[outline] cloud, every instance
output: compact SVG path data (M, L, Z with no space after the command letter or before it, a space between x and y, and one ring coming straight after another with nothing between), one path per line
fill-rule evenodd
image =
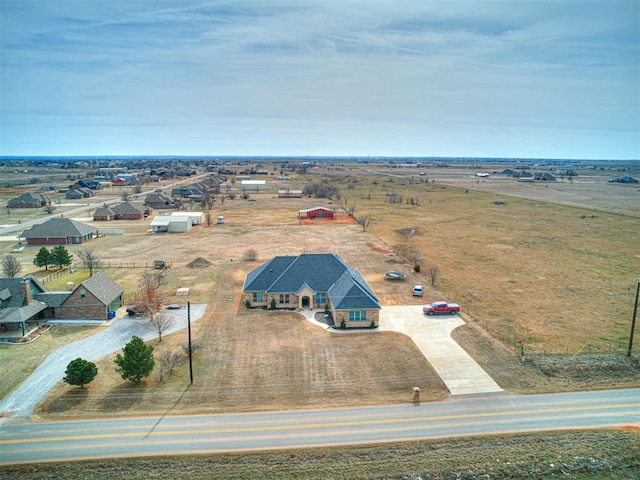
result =
M44 2L11 0L0 3L2 22L2 127L1 154L241 154L268 149L270 154L420 154L461 155L462 151L489 156L536 156L639 157L639 5L636 1L535 2L465 1L437 2L381 1L144 1ZM78 146L78 136L95 139Z

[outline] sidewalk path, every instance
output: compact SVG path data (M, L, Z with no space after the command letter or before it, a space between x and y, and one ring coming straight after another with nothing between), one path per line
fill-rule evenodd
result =
M121 350L131 339L135 335L146 341L157 338L157 333L150 329L143 318L124 317L115 319L111 325L99 333L62 347L51 353L35 371L15 390L0 402L0 414L13 412L12 418L29 416L33 412L36 405L42 400L58 381L62 380L69 362L77 358L81 358L92 361ZM187 328L187 306L177 310L167 310L175 319L174 325L162 335L167 335ZM203 316L207 305L203 304L191 304L191 324Z
M451 332L459 326L463 325L464 321L457 316L447 315L428 316L423 314L421 305L411 306L384 306L380 313L380 322L379 329L402 333L410 337L430 363L446 385L452 395L487 393L503 391L500 387L451 336Z

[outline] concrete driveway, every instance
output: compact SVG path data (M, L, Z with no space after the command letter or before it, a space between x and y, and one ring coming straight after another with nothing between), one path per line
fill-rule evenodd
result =
M498 392L503 391L495 381L483 370L467 352L451 338L451 332L465 322L456 315L442 315L428 316L422 313L422 305L413 305L409 306L384 306L380 312L379 331L395 331L409 336L427 359L441 378L452 395L459 395Z

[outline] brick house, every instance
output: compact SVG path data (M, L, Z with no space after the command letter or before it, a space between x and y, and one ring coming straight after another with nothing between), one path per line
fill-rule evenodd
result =
M26 239L28 245L62 245L81 244L92 239L97 233L97 229L91 226L69 219L68 218L52 218L41 224L36 224L30 229L23 232L19 237Z
M277 256L248 274L243 287L243 302L249 302L251 307L271 307L274 300L276 308L285 309L324 309L331 314L336 326L343 326L347 328L367 328L378 325L380 306L378 299L364 279L356 270L348 266L339 256L332 254L303 254L299 256Z
M53 204L53 201L47 196L40 193L27 192L19 196L9 200L7 203L7 208L38 208Z

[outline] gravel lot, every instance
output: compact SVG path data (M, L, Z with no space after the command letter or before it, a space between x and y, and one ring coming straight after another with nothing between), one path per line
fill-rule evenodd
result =
M0 402L0 413L14 412L11 418L26 417L33 413L35 407L64 375L69 362L79 357L87 360L92 361L121 350L125 345L135 335L146 341L156 338L157 335L142 318L123 317L114 319L112 324L99 333L70 344L51 353L45 360L22 385ZM187 309L183 308L179 310L166 310L169 314L175 317L174 325L163 334L167 335L187 328ZM191 323L195 322L203 316L207 305L203 304L191 305Z

